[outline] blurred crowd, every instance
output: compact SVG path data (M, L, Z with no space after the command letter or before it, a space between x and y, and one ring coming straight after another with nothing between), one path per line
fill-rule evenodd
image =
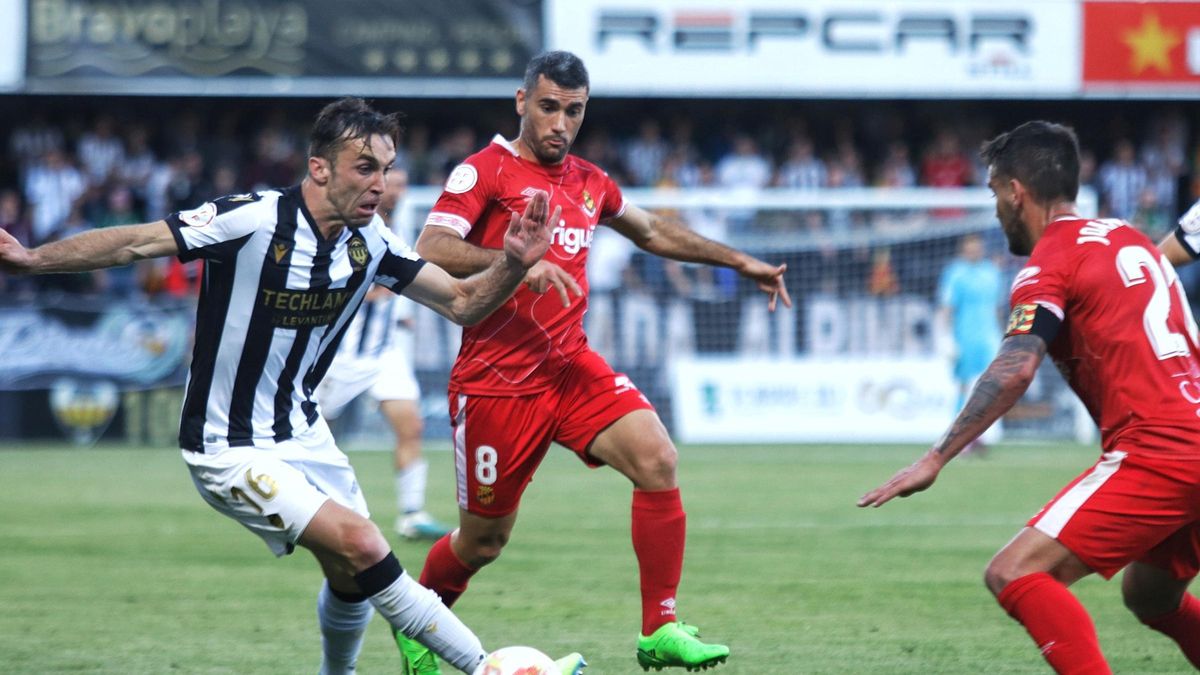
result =
M89 100L90 109L80 110L71 99L5 99L0 138L5 159L0 175L0 226L31 247L88 229L151 221L217 196L294 184L304 172L307 128L321 101L152 100ZM986 184L986 172L975 151L984 140L1019 119L1040 115L1038 110L1015 111L1005 101L972 108L922 108L902 103L847 103L842 107L772 103L755 113L755 102L666 102L653 106L594 101L574 151L606 169L623 186L758 188L776 187L802 191L859 187L966 186ZM1097 191L1101 214L1130 220L1157 238L1199 192L1200 117L1188 117L1181 106L1145 104L1126 108L1075 104L1064 107L1057 119L1079 128L1084 152L1083 182ZM498 133L511 137L517 132L510 101L462 101L456 114L446 114L447 103L415 102L393 106L408 109L398 162L407 168L413 185L439 185L454 166ZM52 291L123 296L188 295L196 289L197 270L170 259L87 275L55 275L32 279L0 278L0 291L7 295ZM896 281L887 274L887 249L862 254L863 280L884 295ZM827 215L790 214L767 222L768 227L826 228L836 226ZM715 233L724 234L732 228L765 226L751 214L730 213ZM677 269L662 272L686 284Z

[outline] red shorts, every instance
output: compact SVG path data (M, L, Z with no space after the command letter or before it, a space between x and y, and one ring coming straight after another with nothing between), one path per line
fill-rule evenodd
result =
M1177 460L1113 451L1104 454L1094 467L1077 477L1029 521L1028 525L1058 540L1091 569L1108 579L1129 563L1139 561L1167 571L1178 579L1189 579L1200 573L1200 461Z
M479 516L497 517L509 514L517 508L522 494L553 440L573 451L589 466L600 466L599 462L587 454L587 449L599 433L622 417L637 410L654 408L625 375L616 373L596 352L584 351L560 374L551 389L534 394L512 397L467 395L450 388L449 399L457 481L457 496L459 507Z

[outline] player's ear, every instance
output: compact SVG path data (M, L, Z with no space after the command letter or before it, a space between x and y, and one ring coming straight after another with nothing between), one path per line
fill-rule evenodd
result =
M516 113L520 116L524 116L525 112L525 108L526 100L524 87L517 89L515 100Z
M314 182L319 185L325 185L329 179L331 169L329 161L323 157L311 156L308 159L308 168L309 174Z

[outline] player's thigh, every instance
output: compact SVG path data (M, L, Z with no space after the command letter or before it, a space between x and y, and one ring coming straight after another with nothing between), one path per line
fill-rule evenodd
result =
M1195 575L1195 571L1190 574L1175 565L1174 558L1168 551L1175 545L1164 542L1161 561L1152 557L1153 562L1146 562L1147 558L1133 563L1126 567L1122 577L1122 595L1127 608L1141 619L1149 619L1170 613L1178 609L1185 593ZM1194 530L1196 526L1190 526L1184 530ZM1193 537L1194 533L1188 533L1185 537ZM1160 547L1156 547L1152 553L1160 551ZM1195 551L1189 551L1187 555L1192 556Z
M1093 467L1076 478L1028 522L1029 526L1057 540L1073 552L1088 567L1108 579L1132 561L1143 559L1179 530L1195 522L1200 499L1200 462L1178 462L1131 453L1113 451L1105 453Z
M1029 574L1041 572L1048 573L1060 582L1068 585L1091 573L1091 569L1063 544L1034 528L1025 527L991 559L985 573L985 581L992 593L999 594L1007 584Z
M336 419L354 399L372 387L379 377L379 363L372 359L347 359L345 360L336 360L318 387L316 393L316 399L321 408L322 415L328 419Z
M304 530L320 508L330 497L314 486L302 470L266 452L252 448L232 448L211 454L182 451L194 484L201 495L215 510L233 519L260 537L277 557L291 553Z
M653 406L626 375L616 372L597 354L588 352L577 359L560 386L563 404L555 440L570 449L591 466L607 464L635 480L647 473L673 473L675 449Z
M545 455L551 441L556 411L553 392L511 397L473 396L451 391L449 397L455 458L457 501L461 510L486 518L496 518L514 512L524 491Z
M402 353L396 350L389 350L379 358L378 376L371 385L369 391L371 397L378 401L396 400L415 401L420 400L420 388L409 359Z

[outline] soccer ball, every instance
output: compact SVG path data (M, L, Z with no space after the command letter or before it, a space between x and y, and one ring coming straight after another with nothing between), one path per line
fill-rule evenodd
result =
M509 646L497 650L488 655L486 659L478 665L472 675L559 675L558 667L552 659L536 649L525 646Z

